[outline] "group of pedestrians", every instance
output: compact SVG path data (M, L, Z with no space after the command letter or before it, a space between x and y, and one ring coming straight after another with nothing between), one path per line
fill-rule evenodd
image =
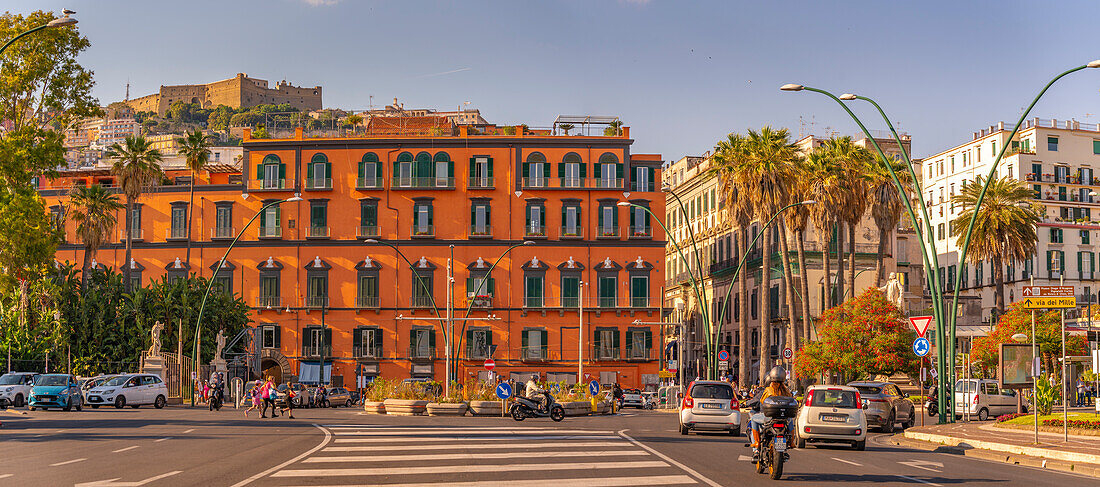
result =
M1097 391L1094 383L1085 382L1085 381L1079 378L1076 386L1077 392L1076 406L1082 407L1083 406L1091 406L1094 398L1096 398Z
M264 380L257 380L253 386L249 390L246 396L251 400L251 404L249 408L245 410L244 414L247 418L249 412L255 410L260 410L260 418L268 418L267 413L270 408L272 418L279 416L279 412L285 415L290 419L294 419L293 412L293 400L295 396L294 390L287 386L286 393L285 403L283 408L277 408L275 400L277 399L279 392L273 377L269 376Z

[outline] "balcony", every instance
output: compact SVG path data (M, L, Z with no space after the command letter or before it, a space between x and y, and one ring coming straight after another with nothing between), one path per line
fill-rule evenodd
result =
M543 177L526 177L528 178L523 178L522 185L525 188L545 188L549 187L549 178Z
M329 238L330 234L330 229L326 226L311 226L307 228L307 238L318 239Z
M605 346L599 346L593 348L592 360L599 361L616 361L620 360L620 350L617 348L612 348Z
M327 344L323 347L318 344L314 345L302 347L302 353L304 357L313 358L322 358L322 350L325 357L331 356L331 344Z
M476 296L472 293L468 293L467 298L467 306L474 308L492 308L493 294L488 294L478 295Z
M629 238L634 239L648 239L652 238L652 229L650 226L638 225L630 225L630 231Z
M469 179L468 185L468 189L494 189L494 177L474 177Z
M527 347L521 347L521 361L528 362L542 362L549 361L549 354L546 347L535 347L529 346Z
M366 309L375 309L380 308L380 298L377 296L358 296L356 300L356 304L357 308Z
M261 308L265 308L269 309L281 307L281 296L258 296L256 303L256 307Z
M596 185L595 186L596 188L611 189L623 189L623 179L619 178L600 178L595 180Z
M417 346L414 345L409 347L408 352L408 358L416 360L435 360L435 351L433 347Z
M584 231L583 227L579 226L562 226L559 238L564 239L584 239Z
M467 346L465 354L467 360L483 360L489 358L489 355L487 347L481 347L475 348L472 346Z
M305 181L305 190L332 190L332 178L307 178Z
M434 225L422 224L413 224L410 231L413 238L434 238Z
M472 238L492 238L492 229L491 225L471 225L470 227L468 236Z
M356 347L353 347L353 354L356 358L377 359L383 358L383 350L381 346L371 346L369 347L360 346Z
M602 225L597 228L597 235L596 235L598 239L620 239L620 229L616 226L612 226Z
M357 232L357 238L376 238L380 236L379 226L375 225L368 225L364 226L359 226Z
M226 240L233 239L236 235L236 230L232 227L216 227L211 229L210 236L211 240Z
M356 180L356 189L362 190L379 189L383 187L382 179L377 177L358 177Z
M186 228L178 228L174 227L166 230L165 240L186 240L188 237Z
M402 177L398 176L392 178L392 182L391 189L454 189L454 177Z
M546 307L546 301L544 297L540 296L525 296L523 304L525 308L541 308Z
M528 223L524 228L524 233L525 237L530 238L546 238L546 226L532 223Z
M329 296L307 296L304 300L304 307L312 309L320 309L327 308L329 304Z
M585 178L575 177L564 177L562 178L558 178L559 187L564 188L585 188Z
M632 348L628 346L625 350L624 359L628 361L648 361L655 360L654 354L652 348Z
M431 296L412 296L410 299L410 306L414 308L435 308L434 302Z
M278 191L286 189L286 179L256 179L256 180L247 180L247 187L250 192L267 191Z
M631 185L631 191L638 192L650 192L654 191L654 186L653 182L646 182L632 181L630 187Z
M596 307L603 308L614 308L618 307L616 297L612 296L599 296L596 301Z
M143 241L143 230L139 228L135 229L130 229L130 238L134 241ZM123 229L120 233L120 241L125 242L127 237L127 232Z
M265 227L261 226L259 229L259 238L282 238L282 230L281 226L273 227Z

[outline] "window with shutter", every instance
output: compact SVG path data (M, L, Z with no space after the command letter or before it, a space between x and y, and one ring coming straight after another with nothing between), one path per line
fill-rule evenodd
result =
M394 163L393 174L394 186L401 187L411 187L413 183L414 172L413 167L413 157L411 153L407 152L400 153Z
M433 159L435 164L434 171L435 179L434 186L440 188L448 188L453 187L454 169L454 165L449 156L446 152L440 152L435 154Z
M544 155L535 151L529 155L524 165L524 186L527 187L539 188L548 186L547 181L550 175L550 168Z
M421 152L416 155L415 162L413 169L413 175L414 179L413 186L418 187L427 187L434 184L435 168L432 162L432 158L430 154L426 152Z

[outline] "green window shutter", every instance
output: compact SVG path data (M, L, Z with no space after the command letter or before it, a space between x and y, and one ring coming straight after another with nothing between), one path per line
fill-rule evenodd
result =
M617 329L612 332L612 336L613 340L612 343L612 348L616 350L620 349L620 333L618 329Z
M286 179L286 164L284 163L280 163L279 166L279 178L282 179Z
M432 225L433 224L434 214L434 206L430 205L428 207L428 225Z
M416 334L417 334L415 329L411 329L409 332L410 344L415 347L416 343ZM415 281L415 276L414 279Z
M1094 272L1095 270L1096 260L1096 256L1095 252L1089 252L1090 256L1090 272Z
M331 355L332 343L332 328L324 328L324 355Z
M649 212L645 212L644 215L644 223L645 227L649 227L651 224L651 216Z
M436 339L436 334L434 329L432 329L428 331L429 339L429 348L434 351L436 344L435 337Z
M487 225L491 225L491 206L487 205L485 205L486 219L486 223Z
M580 171L579 174L582 179L586 177L586 172L587 164L583 163L580 163L579 166Z
M525 162L526 163L522 163L522 173L523 177L525 180L529 178L529 164Z
M279 325L274 325L275 348L279 348L281 344L281 330Z
M1083 274L1082 263L1083 258L1082 257L1083 252L1079 251L1077 253L1077 269L1079 273Z
M550 163L546 162L544 162L542 166L543 168L543 177L547 179L550 178L551 174Z
M401 164L397 161L393 161L395 162L392 162L392 174L395 178L396 177L400 175L399 164Z
M632 351L633 345L633 335L638 332L631 330L625 332L626 337L626 342L625 346L626 350L626 355L630 357L630 352Z
M380 328L373 330L375 340L374 341L375 350L380 353L383 348L383 330Z
M361 179L366 177L365 176L365 169L366 165L365 162L361 161L358 164L357 173L357 177Z
M561 178L565 178L566 176L566 165L564 162L560 162L559 164L558 162L558 177Z
M602 334L600 329L596 329L594 333L593 339L594 347L595 349L599 349L601 346L601 341L602 343L601 336Z
M602 177L602 164L596 163L594 166L594 178L597 179L601 179Z
M474 330L471 328L467 330L466 337L466 347L468 356L472 354L473 348L472 349Z
M528 331L529 330L525 329L521 331L521 347L525 350L528 346Z
M1046 264L1048 273L1052 271L1052 255L1053 251L1048 250L1046 253Z
M653 191L655 184L655 169L652 167L647 168L648 176L648 184L645 190L648 191Z
M493 334L490 328L489 330L486 330L486 344L488 348L487 352L491 350L492 350L493 340Z
M541 347L544 353L548 348L548 331L544 329L540 330L541 338L541 342L542 346Z
M353 335L353 348L357 349L362 347L362 337L365 330L361 328L355 328Z
M1064 261L1065 263L1065 252L1063 251L1059 251L1059 255L1060 259L1059 261L1062 268L1062 269L1059 270L1066 271Z
M545 223L546 213L544 206L540 212L540 225L545 227Z
M489 294L494 294L495 283L495 279L493 278L488 278L487 287L488 285L488 290Z
M648 349L652 349L652 332L651 330L648 330L644 331L644 338L645 348Z
M448 177L450 178L454 178L454 169L455 169L453 161L449 161L448 164Z
M620 163L616 163L616 179L620 179L624 177L624 164Z
M383 172L382 165L380 162L376 161L374 162L375 172L376 172L375 177L379 179L380 180L383 176Z
M277 204L274 208L275 212L275 222L277 225L281 225L281 206Z
M255 179L263 179L264 172L263 169L263 163L260 163L256 165L256 171L254 180Z
M476 158L472 157L469 160L469 177L472 179L476 177Z
M325 164L325 170L326 178L331 179L333 175L332 170L332 166L331 162L326 161Z
M468 277L466 280L466 284L467 294L474 293L477 291L476 286L473 280L473 277Z
M488 175L489 177L493 177L493 160L490 156L490 158L488 158Z
M311 163L307 164L307 178L311 180L314 176L314 168L315 164L311 162Z

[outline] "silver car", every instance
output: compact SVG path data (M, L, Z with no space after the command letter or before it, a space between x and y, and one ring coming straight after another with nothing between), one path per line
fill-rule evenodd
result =
M903 393L894 383L874 381L856 381L846 385L856 388L859 392L862 400L867 407L865 408L867 427L876 426L883 432L892 433L897 423L902 423L902 429L912 427L915 420L915 406L909 399L908 393Z
M701 381L693 381L687 389L688 393L683 399L679 413L680 434L686 435L692 430L708 430L727 431L730 435L739 436L741 427L741 414L738 401L731 384L720 381Z

